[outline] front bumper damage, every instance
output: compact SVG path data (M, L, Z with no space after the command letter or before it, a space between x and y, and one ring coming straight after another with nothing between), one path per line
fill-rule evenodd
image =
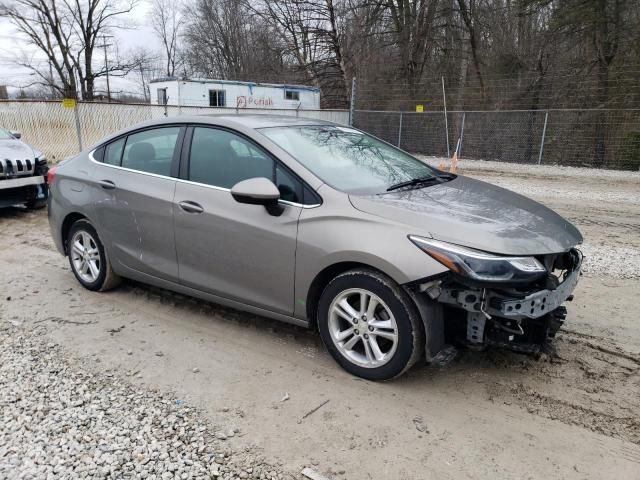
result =
M547 278L533 285L515 288L506 288L500 285L470 285L462 279L449 276L428 281L415 286L412 295L419 307L427 328L427 360L440 362L443 356L451 356L446 351L449 344L462 344L468 347L481 349L487 346L497 346L524 353L538 354L549 349L553 338L562 325L566 316L566 309L562 304L573 299L572 293L581 275L582 255L579 250L574 249L557 256L550 263Z

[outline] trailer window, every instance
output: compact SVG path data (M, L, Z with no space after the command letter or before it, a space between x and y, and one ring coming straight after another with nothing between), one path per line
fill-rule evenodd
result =
M161 105L166 105L167 103L167 92L166 88L160 88L158 89L157 90L157 96L158 104Z
M292 100L299 101L299 91L295 90L285 89L285 99L288 100Z
M209 105L212 107L225 107L226 104L225 99L225 90L209 90Z

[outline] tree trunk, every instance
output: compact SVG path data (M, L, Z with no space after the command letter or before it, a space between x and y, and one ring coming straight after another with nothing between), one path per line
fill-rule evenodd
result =
M594 166L601 168L606 165L606 110L599 110L597 114L595 122L595 151ZM598 65L598 88L597 101L599 108L605 109L607 107L609 94L609 64L605 61L600 61Z
M330 27L328 34L331 45L331 48L335 56L335 60L339 73L339 78L337 82L336 88L338 88L336 103L336 107L341 108L348 108L348 97L347 93L350 86L347 78L344 59L342 52L338 31L335 8L333 0L326 0L326 4Z

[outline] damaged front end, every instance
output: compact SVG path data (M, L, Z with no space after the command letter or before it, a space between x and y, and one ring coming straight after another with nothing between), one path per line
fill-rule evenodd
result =
M562 253L521 257L500 256L420 237L409 237L416 245L448 268L449 272L436 278L414 284L411 293L422 313L427 329L427 360L440 362L448 355L446 345L451 344L461 344L474 348L496 346L536 355L548 349L553 338L562 325L566 315L566 309L562 304L573 299L572 293L579 279L582 262L582 254L576 247Z

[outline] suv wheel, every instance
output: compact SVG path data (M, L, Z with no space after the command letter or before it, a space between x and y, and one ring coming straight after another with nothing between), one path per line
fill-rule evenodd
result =
M25 202L26 209L39 209L43 208L47 205L48 189L47 185L35 185L31 190L27 202ZM41 191L43 193L41 196Z
M78 220L72 226L69 232L67 242L68 255L71 268L78 281L87 289L95 291L104 291L113 288L120 282L120 278L113 272L104 248L94 227L87 220Z
M31 210L44 208L47 204L46 200L37 200L33 199L28 201L25 204L26 208Z
M337 276L327 285L320 298L318 309L318 324L322 340L333 357L345 370L357 376L371 380L386 380L400 375L414 364L423 350L424 338L422 324L417 311L409 297L394 281L379 273L365 269L349 271Z

